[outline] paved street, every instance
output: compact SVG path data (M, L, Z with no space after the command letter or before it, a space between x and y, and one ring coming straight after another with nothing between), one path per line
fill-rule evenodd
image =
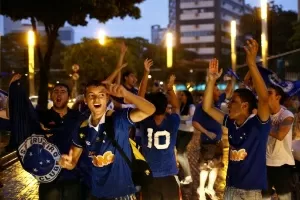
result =
M191 185L183 187L182 190L183 196L183 200L198 200L199 198L197 193L197 189L199 186L199 169L198 165L199 149L199 134L194 134L193 141L189 144L188 149L188 154L192 172L193 182ZM228 156L228 148L224 148L224 154L223 161L225 165L225 167L219 171L215 186L215 189L218 197L221 199L223 198L223 193L225 185L225 180L227 168L228 160L227 162ZM224 146L227 147L226 142L225 140ZM206 200L209 200L208 196ZM224 138L226 137L225 135Z
M23 170L19 162L16 163L0 173L1 177L1 182L4 183L4 187L1 190L0 195L0 199L11 200L38 200L38 184L36 180L30 174Z
M38 184L36 180L29 174L23 170L19 162L11 166L7 169L1 172L0 171L1 180L4 184L4 188L1 189L0 195L0 199L11 200L38 200ZM198 196L196 190L199 184L199 171L197 162L198 162L199 137L200 135L195 135L192 141L188 147L189 154L189 158L191 163L192 173L194 181L190 186L187 186L182 189L183 196L183 200L198 200ZM218 197L222 200L222 196L225 185L225 181L226 167L220 171L217 179L216 190ZM224 153L225 153L224 160L227 165L227 148Z

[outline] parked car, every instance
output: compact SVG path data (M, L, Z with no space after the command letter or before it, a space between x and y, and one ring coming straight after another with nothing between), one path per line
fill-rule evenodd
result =
M32 103L33 107L36 107L38 102L38 96L30 96L29 98ZM52 108L53 104L54 103L50 100L48 100L48 104L47 108L50 109Z

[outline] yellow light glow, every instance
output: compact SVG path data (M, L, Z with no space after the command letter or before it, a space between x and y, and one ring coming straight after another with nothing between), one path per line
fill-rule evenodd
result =
M231 57L232 67L233 71L236 71L236 56L237 58L236 53L236 38L237 34L236 25L236 21L234 20L232 21L231 22Z
M30 96L31 96L35 95L34 78L35 65L34 60L34 51L35 39L35 35L33 31L31 30L27 32L28 52L28 63L29 81L29 88Z
M101 45L105 45L106 38L106 34L104 30L100 30L98 33L98 40Z
M261 19L266 20L267 20L267 0L261 0Z
M27 36L28 46L34 46L35 44L35 35L33 31L31 29L30 32L29 30L27 34L28 38Z
M236 31L236 21L234 20L232 21L231 22L231 37L234 37L235 38L237 34Z
M267 67L268 63L267 59L268 55L268 30L267 19L267 15L268 9L267 0L261 0L261 16L262 26L261 43L262 59L263 63L263 67Z
M268 51L267 53L268 49L268 43L265 33L262 33L261 36L261 41L262 55L263 67L267 67L267 61Z
M190 92L194 91L193 90L193 88L191 87L187 90Z
M172 67L173 63L173 34L170 32L169 31L166 35L166 39L167 53L167 67L170 68Z

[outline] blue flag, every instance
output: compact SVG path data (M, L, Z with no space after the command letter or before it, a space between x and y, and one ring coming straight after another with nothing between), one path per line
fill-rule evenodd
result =
M262 67L258 66L258 69L267 87L268 86L273 85L278 86L289 96L300 95L300 81L293 81L283 80L278 77L277 74L270 70ZM229 69L226 74L233 76L240 82L242 82L238 75L230 69Z
M226 75L230 75L228 76L233 77L238 81L241 82L241 80L237 74L231 69L227 69L229 70L226 72Z
M270 70L262 67L258 67L259 70L261 75L263 78L267 86L272 85L279 86L288 96L292 96L297 95L300 91L300 81L293 81L283 80L278 77L277 74Z
M57 162L60 158L60 154L59 150L57 146L49 142L46 135L50 133L47 131L42 129L38 119L37 114L30 101L22 85L20 80L19 80L12 83L9 89L9 109L11 124L12 124L11 129L12 136L11 137L12 144L17 148L17 154L22 166L25 170L33 175L39 182L46 183L54 181L60 173L61 169ZM49 131L54 134L54 129Z

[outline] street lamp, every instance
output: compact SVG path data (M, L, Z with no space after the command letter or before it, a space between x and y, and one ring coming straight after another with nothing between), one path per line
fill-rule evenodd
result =
M170 68L172 67L173 63L173 34L170 32L169 31L166 35L166 39L167 53L167 67Z
M268 50L268 34L267 19L267 15L268 9L267 0L261 0L261 11L262 29L261 39L262 57L263 67L267 68L268 62L267 64Z
M98 40L100 44L101 45L105 45L106 39L106 34L104 30L100 30L98 33Z
M35 39L35 35L33 31L31 30L29 30L27 34L28 50L28 59L29 77L29 92L30 96L31 96L35 95L34 80L34 53Z
M236 58L237 60L236 51L236 37L237 33L236 26L236 21L234 20L232 21L231 22L231 57L232 67L233 71L236 71Z

